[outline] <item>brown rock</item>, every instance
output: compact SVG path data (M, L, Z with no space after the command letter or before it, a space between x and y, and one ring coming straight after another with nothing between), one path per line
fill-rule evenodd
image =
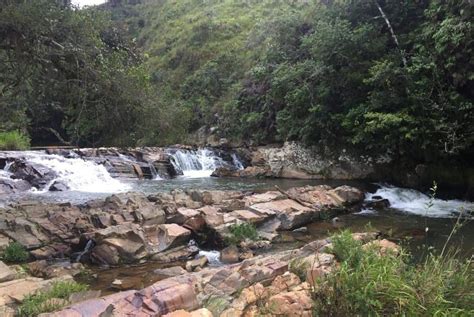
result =
M367 249L369 248L373 248L377 250L381 255L385 255L390 252L396 255L400 254L400 247L396 244L386 239L381 239L383 240L375 240L368 243L363 246L363 247Z
M266 308L270 311L272 315L276 315L292 317L293 316L303 316L308 317L312 316L312 300L309 292L304 290L300 291L284 292L273 296L267 301Z
M187 272L186 270L179 266L175 266L173 267L161 269L157 269L153 271L156 274L160 276L167 277L165 278L170 277L186 274Z
M16 278L16 272L14 271L9 267L1 261L0 262L0 283L10 281Z
M187 243L191 235L191 231L183 227L176 224L165 224L153 227L146 228L147 237L151 244L154 253L163 251L183 244Z
M184 310L178 310L168 314L164 315L164 317L213 317L212 313L207 309L205 308L201 308L201 309L190 312L188 312Z
M205 256L201 256L197 258L189 261L187 261L185 266L187 271L190 272L194 271L198 268L202 268L209 262L207 257Z
M235 263L239 261L239 249L235 246L230 246L221 250L220 258L221 262L226 263Z

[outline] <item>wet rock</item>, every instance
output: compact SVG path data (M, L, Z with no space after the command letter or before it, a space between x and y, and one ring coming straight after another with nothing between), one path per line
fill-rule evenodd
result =
M224 167L220 167L213 171L214 172L210 175L213 177L239 177L239 170L238 170L234 168Z
M262 178L271 177L275 175L272 173L270 168L266 166L262 167L263 166L249 166L244 169L245 170L240 170L238 174L238 177L245 178Z
M180 246L175 248L167 250L163 252L158 253L151 256L151 260L163 263L167 263L179 261L184 261L188 260L192 258L199 253L199 249L195 246Z
M179 266L175 266L169 268L159 269L153 270L154 274L165 277L172 277L182 275L187 273L187 271L181 267Z
M132 280L128 280L116 279L111 283L110 288L116 290L126 290L131 289L134 287L135 283L136 282Z
M187 271L190 272L197 270L195 269L200 269L202 268L209 262L207 257L205 256L201 256L193 260L187 261L185 266Z
M16 272L13 270L11 268L1 261L0 262L0 283L10 281L16 278Z
M10 194L18 192L26 191L31 189L31 185L26 181L17 179L9 179L3 178L1 179L0 180L0 194Z
M9 171L12 172L12 178L27 181L30 185L39 189L44 189L53 179L57 178L57 174L52 170L45 166L39 164L23 161L17 158L10 167Z
M49 191L65 191L69 190L69 187L67 185L60 181L56 181L49 187Z
M364 199L364 193L361 191L353 187L347 186L341 186L339 187L338 187L333 190L329 191L330 194L334 193L343 205L352 205L356 203L362 202Z
M382 209L390 207L390 203L388 199L384 199L380 198L382 199L373 199L365 203L366 207L376 209Z
M239 249L235 246L231 246L224 248L220 253L220 258L221 262L226 263L235 263L239 261Z

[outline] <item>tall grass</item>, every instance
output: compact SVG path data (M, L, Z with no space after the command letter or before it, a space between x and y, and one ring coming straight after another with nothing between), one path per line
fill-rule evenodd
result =
M388 252L382 256L375 246L369 248L363 247L361 242L354 240L347 230L333 237L333 244L332 251L340 262L340 267L320 281L318 285L314 290L314 316L472 316L474 312L474 286L473 267L470 260L463 261L456 258L454 253L442 255L429 254L422 263L415 265L411 261L411 257L405 252L398 253Z
M43 313L56 311L69 304L69 298L71 294L88 290L88 286L86 285L77 283L73 281L61 281L53 283L50 289L46 291L36 293L25 297L22 303L18 308L18 316L36 316Z
M30 145L30 141L29 137L24 134L21 133L16 131L11 131L9 132L0 132L0 150L23 150L28 149Z

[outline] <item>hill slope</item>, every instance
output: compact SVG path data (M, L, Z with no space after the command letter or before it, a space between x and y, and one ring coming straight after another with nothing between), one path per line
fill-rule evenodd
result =
M387 1L360 2L318 1L292 4L282 1L185 1L147 1L143 4L111 6L114 17L128 27L129 33L146 52L152 81L155 85L159 102L161 140L176 141L201 127L210 128L219 136L265 143L288 140L301 140L309 144L336 146L341 145L372 153L409 154L419 159L472 153L474 112L473 103L473 71L465 65L472 65L472 6L466 1Z

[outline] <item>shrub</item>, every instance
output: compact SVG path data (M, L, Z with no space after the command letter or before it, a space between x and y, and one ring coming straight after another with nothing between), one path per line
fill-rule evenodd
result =
M18 316L36 316L42 313L52 312L61 308L69 304L69 298L71 294L88 290L88 286L86 285L77 283L73 281L60 281L52 284L51 288L49 290L26 296L22 303L18 309Z
M227 244L236 245L243 241L247 239L252 240L258 240L259 236L255 226L252 224L244 222L244 223L237 224L230 226L229 231L230 231L230 235L228 235L225 239Z
M19 132L15 131L12 131L8 132L0 132L0 150L24 150L30 147L30 141L28 136Z
M25 248L24 246L17 242L11 242L5 249L2 255L2 259L7 262L14 263L22 263L27 261L29 257L29 253L28 252Z
M291 260L290 261L288 265L288 270L292 273L298 276L301 280L305 280L306 278L306 273L310 265L301 258L295 258Z
M349 232L344 232L333 237L333 245L332 250L341 263L340 267L319 282L319 287L314 290L315 310L315 316L436 316L469 315L474 313L474 286L473 269L471 263L461 261L452 256L440 256L431 254L420 264L414 265L408 255L402 251L400 255L389 252L382 256L373 248L365 248L358 242L351 238Z

